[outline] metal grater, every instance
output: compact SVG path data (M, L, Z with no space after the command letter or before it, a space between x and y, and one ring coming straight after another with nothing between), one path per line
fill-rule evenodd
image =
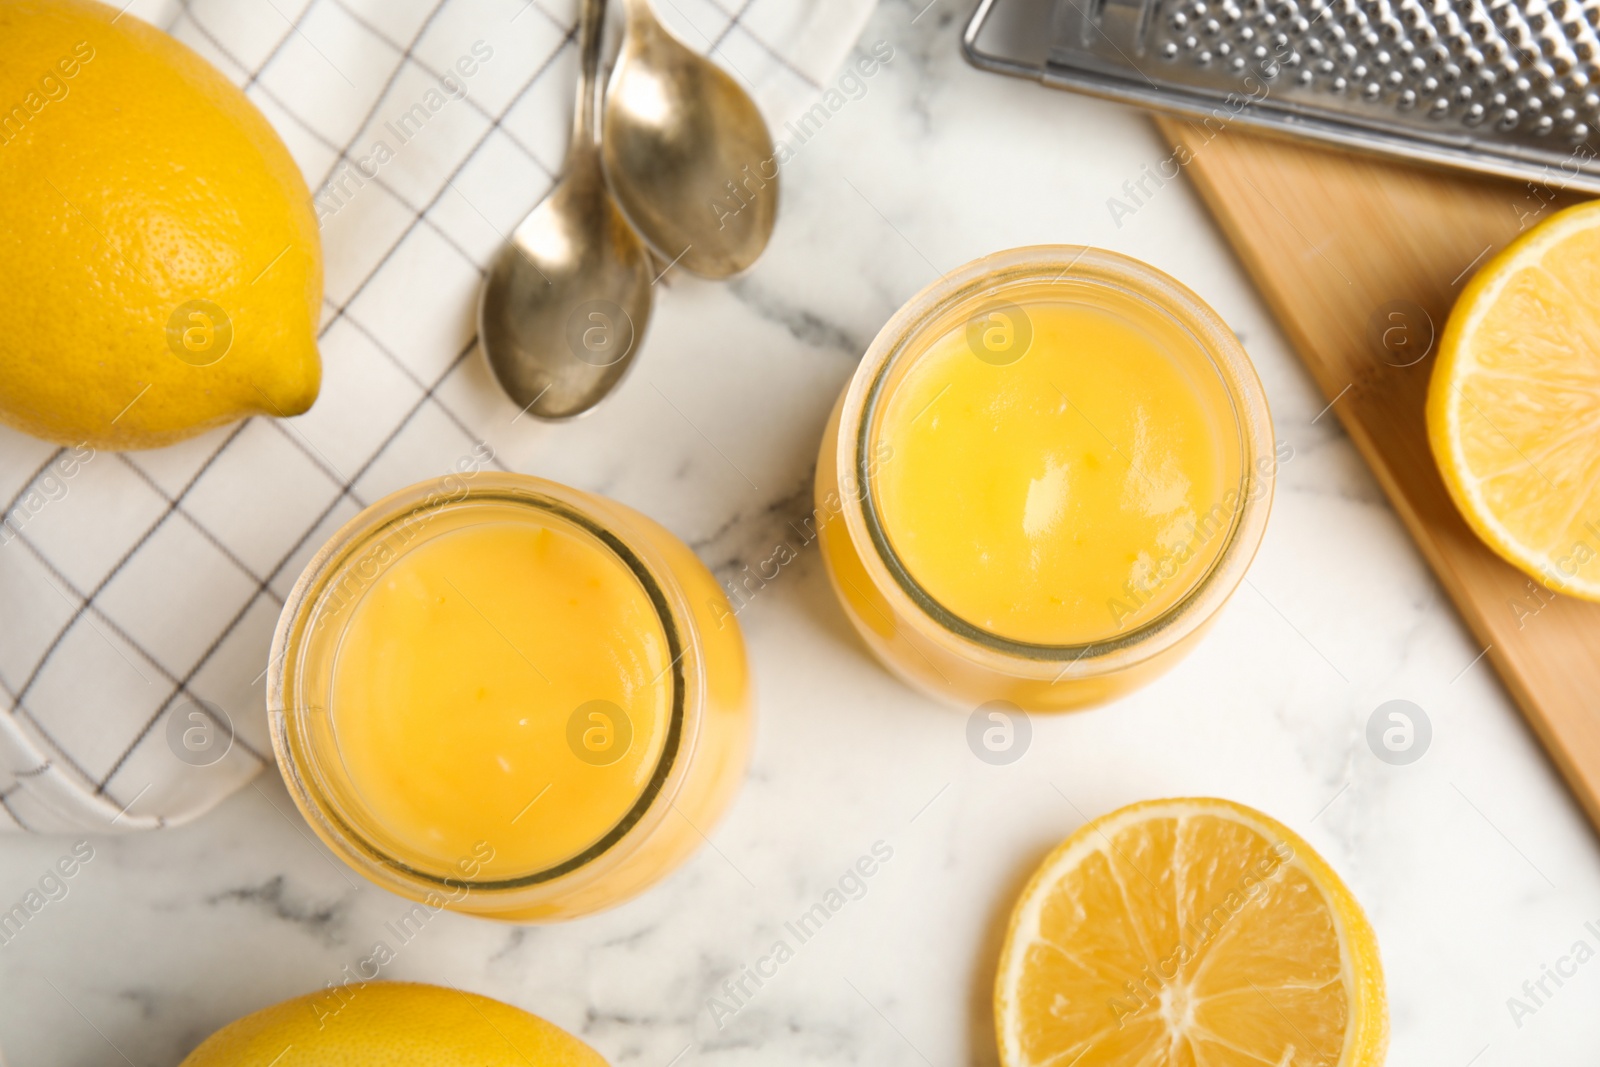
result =
M1359 148L1600 194L1600 0L1056 0L1028 33L1047 46L1038 62L989 51L979 41L998 1L981 0L962 40L969 59L979 66L1043 79L1046 83L1198 118L1214 128L1237 122ZM1041 5L1039 0L997 0L1021 4Z

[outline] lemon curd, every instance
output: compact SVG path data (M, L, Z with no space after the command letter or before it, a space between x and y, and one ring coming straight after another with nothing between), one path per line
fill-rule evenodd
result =
M841 397L825 433L817 471L816 504L824 560L845 612L873 652L895 673L942 700L971 707L1000 700L1035 710L1069 709L1109 700L1164 671L1197 641L1242 577L1264 530L1275 471L1270 421L1258 379L1232 332L1195 295L1154 269L1113 253L1064 245L1006 251L962 267L914 298L884 327Z
M742 776L748 745L750 688L739 630L716 582L687 548L651 520L613 502L524 476L480 473L412 487L370 507L336 535L303 574L280 619L269 688L275 751L293 796L315 830L352 866L381 885L431 905L526 921L572 917L617 903L659 879L690 854L728 803Z
M1183 596L1221 548L1222 523L1204 524L1225 490L1225 427L1203 401L1203 384L1155 338L1126 321L1084 304L1034 301L1003 314L1026 317L1032 341L1019 358L998 363L975 358L964 329L955 329L932 341L889 400L877 433L894 454L875 485L883 527L907 570L932 598L976 627L1018 642L1063 646L1099 640L1158 616ZM986 330L1007 329L1002 313Z
M672 704L667 637L640 583L601 545L545 520L499 519L468 526L427 541L398 558L356 604L335 659L331 712L338 749L354 786L381 825L408 850L448 864L471 854L479 839L493 845L496 865L512 871L540 871L580 854L624 818L647 786L667 734ZM568 720L579 715L579 752L568 745Z

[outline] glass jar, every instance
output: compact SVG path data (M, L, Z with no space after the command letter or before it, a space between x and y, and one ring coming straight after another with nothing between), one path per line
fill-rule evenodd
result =
M1266 398L1252 365L1231 329L1191 291L1154 268L1113 252L1073 246L1037 246L998 252L957 269L913 297L880 331L835 407L822 439L815 484L816 521L831 583L848 617L871 651L896 675L941 701L966 707L1002 700L1032 711L1064 710L1102 703L1149 681L1192 649L1237 586L1260 544L1270 507L1277 462ZM916 388L916 406L929 410L945 395L923 380L965 341L977 360L1000 368L1069 336L1028 318L1022 308L1050 305L1099 329L1137 333L1181 375L1183 405L1212 428L1216 494L1160 556L1143 560L1119 595L1108 600L1103 629L1075 639L1037 638L1023 631L1002 632L969 607L929 591L927 564L907 562L905 544L938 542L939 524L960 519L896 490L886 495L926 529L891 528L885 520L886 484L902 476L889 422L898 427L913 415L892 415L901 394ZM978 437L974 460L1001 463L1003 446ZM1128 480L1139 474L1137 456L1102 432L1111 454L1129 462ZM1007 441L1006 414L995 404L994 442ZM1059 388L1062 416L1089 420ZM977 551L954 567L996 563ZM943 492L937 480L922 480L925 497ZM1002 603L1016 590L982 590Z
M414 485L372 504L338 531L310 562L285 603L275 635L268 674L268 703L276 760L296 804L318 836L349 865L377 884L426 905L514 921L562 920L609 907L642 891L685 860L728 806L742 778L749 748L751 695L742 636L719 586L687 546L648 517L610 500L529 476L478 471ZM586 663L627 662L640 679L622 696L569 708L548 694L581 690ZM567 571L533 572L532 597L499 573L533 564L525 547L552 544L593 573L544 597L539 573L565 584ZM505 802L497 764L508 774L530 766L560 786L545 797L531 779L528 804ZM563 612L589 610L608 595L633 606L621 629L592 628ZM498 670L528 670L525 694L488 675L476 657ZM461 697L412 705L412 684ZM525 635L540 627L561 646L539 649ZM484 571L488 550L505 553L509 566ZM527 717L505 720L503 707L525 707ZM477 751L480 735L497 747Z

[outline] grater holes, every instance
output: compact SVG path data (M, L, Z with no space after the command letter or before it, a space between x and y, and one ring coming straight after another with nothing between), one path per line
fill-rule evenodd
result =
M1290 105L1313 94L1342 95L1346 103L1331 107L1383 108L1411 123L1456 123L1462 128L1499 128L1528 143L1535 137L1584 142L1600 125L1600 0L1157 0L1150 49L1159 59L1210 69L1205 85L1215 88L1220 77L1233 87L1241 75L1251 74L1291 90Z

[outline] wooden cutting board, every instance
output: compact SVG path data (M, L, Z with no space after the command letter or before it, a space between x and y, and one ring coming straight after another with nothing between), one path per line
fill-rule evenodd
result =
M1434 466L1422 414L1433 355L1410 363L1442 329L1454 299L1474 270L1523 230L1572 201L1544 186L1472 178L1231 130L1216 132L1184 120L1157 118L1164 136L1192 156L1185 169L1352 438L1510 692L1596 827L1600 829L1600 605L1552 594L1485 549L1458 514Z

